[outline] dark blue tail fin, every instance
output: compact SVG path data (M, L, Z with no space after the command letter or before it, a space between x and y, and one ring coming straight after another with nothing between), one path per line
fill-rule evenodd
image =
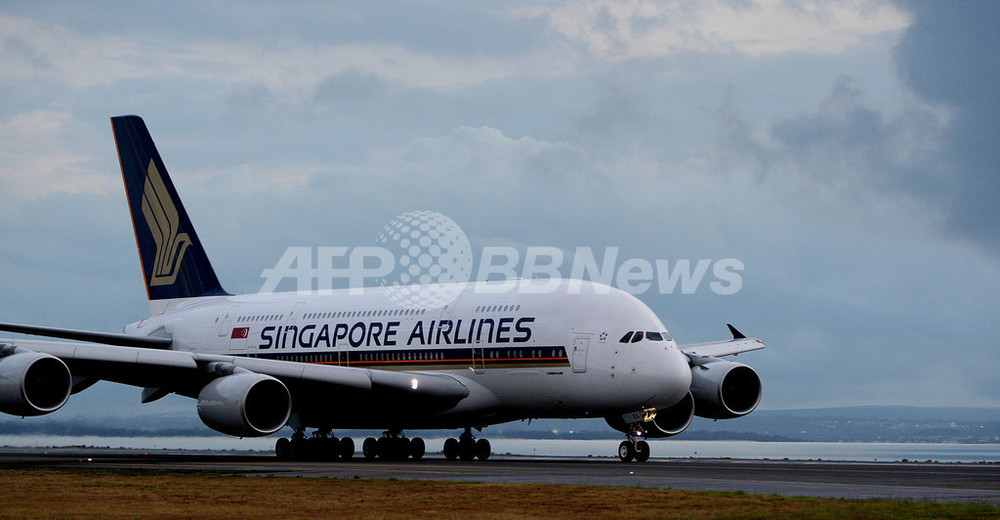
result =
M226 294L222 288L171 181L144 122L139 116L113 116L111 120L147 288L150 301Z

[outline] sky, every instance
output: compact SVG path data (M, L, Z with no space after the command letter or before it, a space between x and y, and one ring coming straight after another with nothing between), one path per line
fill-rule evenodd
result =
M231 292L256 292L288 247L370 246L384 225L403 212L429 209L459 223L476 253L487 247L617 249L621 258L690 262L738 259L740 287L733 295L710 291L711 272L693 292L649 290L639 295L681 344L727 338L726 322L764 340L768 349L738 357L758 370L764 382L763 409L872 405L1000 407L1000 346L995 329L1000 317L1000 111L998 2L660 2L587 0L568 2L297 2L112 2L93 4L0 1L0 321L115 331L149 313L108 117L136 113L144 118L224 286ZM125 421L173 409L195 410L191 401L178 398L140 407L137 389L103 384L74 397L61 414L115 413Z

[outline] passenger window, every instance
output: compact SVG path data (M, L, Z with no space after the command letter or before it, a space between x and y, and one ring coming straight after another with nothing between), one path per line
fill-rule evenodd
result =
M621 343L628 343L631 338L633 331L628 331L620 340Z
M662 341L663 339L662 335L658 332L647 331L646 334L646 338L653 341Z
M631 341L633 343L641 341L643 338L643 332L641 331L636 331Z

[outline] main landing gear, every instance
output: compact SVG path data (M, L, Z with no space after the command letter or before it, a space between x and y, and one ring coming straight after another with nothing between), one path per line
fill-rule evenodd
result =
M328 430L318 430L308 439L305 435L305 428L300 428L292 435L291 439L285 438L278 439L275 446L275 452L279 460L314 461L322 461L349 460L353 458L355 450L355 445L353 439L346 437L338 439Z
M377 439L369 437L365 439L362 445L362 452L366 460L372 461L377 459L391 461L401 461L410 458L414 460L420 460L425 452L425 445L424 440L418 437L411 439L406 437L401 430L390 430L383 432L382 437Z
M622 462L629 462L633 460L640 462L644 462L648 460L650 456L650 445L644 440L640 440L643 431L637 426L632 426L627 435L627 440L620 443L618 450L618 456Z
M487 439L475 439L471 432L471 428L467 427L464 432L458 439L450 438L445 441L443 449L445 457L449 460L454 460L457 458L463 461L470 461L476 458L483 461L487 460L491 454L491 445Z
M305 428L298 428L290 438L281 438L276 441L275 450L278 459L284 461L323 461L350 460L355 456L355 442L349 437L337 438L328 430L318 430L310 437L306 437ZM423 458L426 448L424 440L418 437L408 438L400 429L385 430L380 438L366 438L362 444L362 454L366 460L401 461L409 459L418 460ZM452 438L447 439L444 444L444 455L449 460L471 461L477 458L483 462L492 455L490 442L485 439L475 439L470 428L466 428L458 439Z

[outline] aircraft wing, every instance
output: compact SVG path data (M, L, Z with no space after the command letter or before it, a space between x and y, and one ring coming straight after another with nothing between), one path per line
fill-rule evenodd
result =
M173 392L195 398L204 384L217 377L220 365L275 377L287 385L295 400L297 390L306 385L313 389L326 389L323 393L332 398L338 391L364 394L379 393L389 399L407 397L437 403L438 407L448 408L469 395L469 389L456 379L446 375L415 372L400 372L209 354L182 351L43 340L0 339L0 346L17 347L54 356L65 362L73 376L74 393L79 392L100 379L145 388L142 402L148 402Z
M53 327L6 323L0 323L0 331L42 336L46 337L90 342L111 345L147 348L156 348L167 349L172 343L172 339L163 337L108 333Z
M756 338L748 338L736 329L731 324L727 324L730 330L733 335L733 339L729 340L680 345L677 347L691 360L692 364L698 364L698 360L709 357L716 357L732 355L766 348L761 340Z

